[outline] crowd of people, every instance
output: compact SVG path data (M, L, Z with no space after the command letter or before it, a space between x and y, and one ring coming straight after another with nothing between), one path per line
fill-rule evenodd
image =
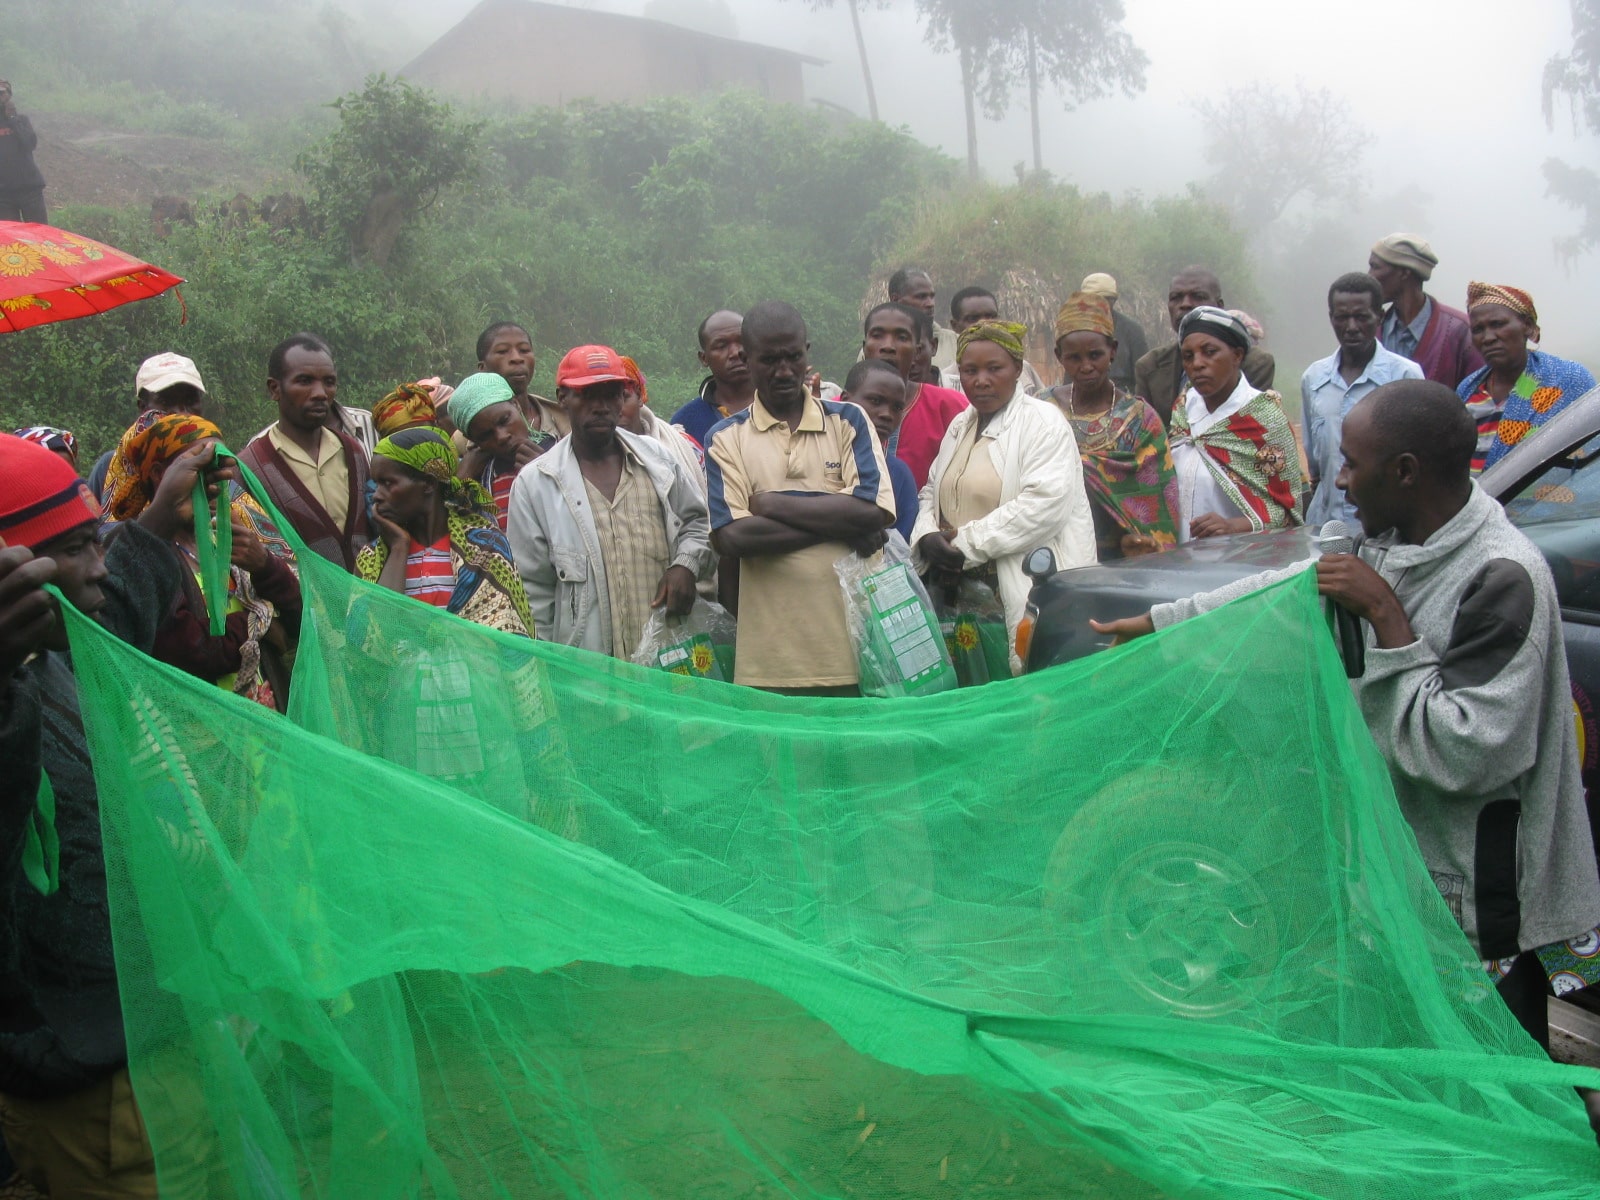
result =
M0 995L0 1128L25 1173L58 1195L154 1195L147 1147L110 1169L91 1146L131 1126L90 759L65 642L46 583L136 647L206 682L282 711L303 609L294 543L361 579L500 632L631 659L653 616L682 617L715 597L737 620L735 683L797 696L856 696L860 678L835 563L896 548L938 595L987 593L1014 635L1029 594L1022 558L1048 546L1060 568L1166 551L1187 541L1343 519L1361 523L1389 566L1338 555L1317 567L1327 591L1369 622L1377 665L1357 689L1435 877L1489 964L1521 990L1513 1007L1537 1035L1532 1010L1558 969L1586 984L1599 982L1600 903L1572 741L1553 592L1542 562L1471 480L1595 383L1587 369L1541 350L1534 301L1516 287L1472 283L1461 312L1425 292L1437 258L1422 238L1398 233L1375 244L1366 271L1340 275L1327 291L1335 351L1303 372L1301 437L1273 386L1277 368L1249 314L1227 308L1215 273L1195 266L1174 276L1166 302L1175 341L1146 350L1146 333L1119 308L1117 280L1097 271L1063 302L1053 330L1057 384L1028 359L1029 336L981 286L955 291L944 328L928 272L903 269L863 320L861 357L838 387L817 376L804 316L783 301L709 314L697 330L705 382L686 404L655 408L641 366L612 346L576 346L555 367L553 400L535 393L535 340L521 323L494 323L476 343L477 371L451 386L436 376L403 383L368 406L342 402L334 348L311 332L286 337L266 356L266 392L278 418L237 450L272 504L251 495L207 414L212 402L196 363L171 352L149 357L135 372L136 417L116 446L83 473L73 433L40 423L0 441L0 742L23 790L0 810L0 847L24 846L40 770L53 782L62 847L59 889L7 877L15 914L1 935L13 984ZM197 482L228 517L231 563L222 633L209 619L193 500ZM1204 601L1104 629L1131 637L1213 606ZM1510 895L1483 898L1488 875ZM1512 854L1510 874L1484 867Z

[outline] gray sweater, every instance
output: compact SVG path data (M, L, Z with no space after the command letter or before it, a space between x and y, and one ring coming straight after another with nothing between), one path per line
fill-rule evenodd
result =
M1547 565L1537 548L1509 522L1500 506L1475 485L1465 507L1422 545L1399 543L1392 533L1364 542L1358 553L1393 587L1419 640L1403 648L1379 649L1368 627L1365 674L1351 684L1369 729L1388 763L1396 794L1436 885L1483 958L1503 958L1575 937L1600 925L1600 886L1581 778L1558 599ZM1164 628L1305 570L1311 560L1151 610L1155 626Z

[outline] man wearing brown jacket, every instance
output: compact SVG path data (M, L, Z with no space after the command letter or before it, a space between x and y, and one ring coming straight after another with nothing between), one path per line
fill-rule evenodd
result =
M1186 385L1178 343L1174 342L1147 352L1135 364L1135 394L1149 402L1169 426L1174 405ZM1203 306L1226 307L1221 294L1221 286L1216 274L1203 266L1191 266L1175 276L1169 289L1168 308L1172 329L1176 332L1182 320L1192 309ZM1252 347L1243 361L1243 373L1259 391L1273 388L1276 367L1272 355L1258 347Z
M370 541L366 509L367 455L356 439L328 427L328 418L336 401L338 378L329 347L313 334L297 334L276 346L269 357L267 389L278 408L279 420L252 440L238 456L258 477L274 503L311 550L353 572L357 553Z

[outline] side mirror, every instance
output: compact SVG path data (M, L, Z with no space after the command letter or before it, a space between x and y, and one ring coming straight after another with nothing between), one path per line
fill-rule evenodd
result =
M1057 573L1057 566L1052 550L1047 547L1041 547L1027 554L1023 561L1023 571L1032 581L1035 586L1043 585Z

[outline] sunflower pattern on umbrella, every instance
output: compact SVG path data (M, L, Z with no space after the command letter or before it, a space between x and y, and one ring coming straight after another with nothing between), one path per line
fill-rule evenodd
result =
M0 332L12 332L41 324L79 318L164 293L182 283L181 278L86 237L43 225L19 222L0 222Z

